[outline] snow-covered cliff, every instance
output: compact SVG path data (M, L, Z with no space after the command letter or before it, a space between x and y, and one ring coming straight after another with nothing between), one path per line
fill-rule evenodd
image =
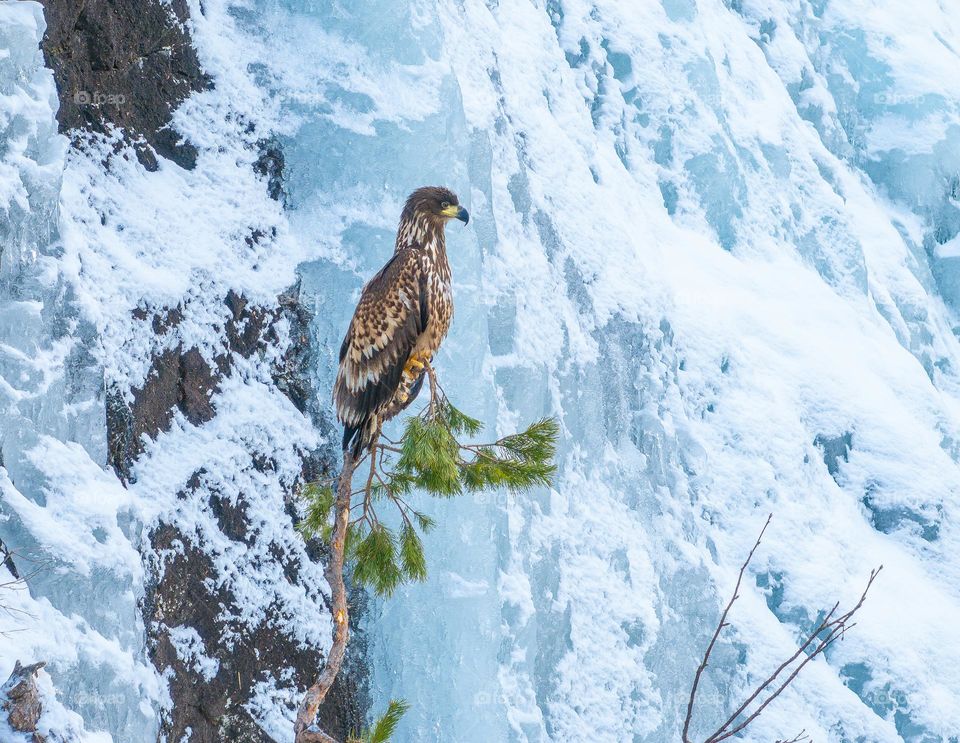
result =
M8 673L15 660L42 660L64 706L83 717L89 739L263 741L289 733L292 707L320 664L330 635L322 564L294 530L296 484L320 474L333 460L322 453L321 416L308 379L307 313L298 301L296 267L305 257L287 229L278 195L268 109L244 68L227 59L237 48L215 6L206 15L180 4L125 2L4 4L4 147L3 344L0 348L4 403L1 540L12 553L5 579L27 578L0 601L11 608L0 644L1 672ZM360 722L356 683L347 673L324 713L331 729L343 733ZM61 721L44 716L40 728L65 733Z
M17 2L0 7L2 81L3 311L3 492L0 540L46 563L16 604L40 616L15 640L0 639L0 676L19 658L46 659L62 702L115 741L136 740L183 693L192 673L225 680L224 662L249 640L275 649L258 676L236 681L250 719L275 740L289 740L289 706L309 662L282 671L277 653L322 650L328 640L322 573L293 534L288 495L303 471L323 467L327 397L339 341L360 285L389 256L401 200L415 186L437 181L455 188L472 213L470 229L450 233L457 314L437 367L456 403L504 432L543 413L559 415L564 433L556 487L524 499L496 494L425 504L441 523L426 543L432 578L368 608L363 619L373 709L398 696L412 701L399 741L665 741L677 739L690 679L742 560L769 512L775 514L707 680L696 731L703 732L792 649L819 609L857 597L872 566L886 566L852 632L767 710L743 740L768 742L806 730L815 741L951 741L960 731L958 506L960 443L960 248L960 9L935 0L661 0L537 0L316 3L305 0L174 2L209 81L176 108L171 125L196 152L179 164L132 155L116 132L69 150L54 130L54 84L36 49L41 26L38 5ZM282 153L285 199L268 193ZM199 606L218 613L212 629L197 629ZM165 595L180 612L150 602Z

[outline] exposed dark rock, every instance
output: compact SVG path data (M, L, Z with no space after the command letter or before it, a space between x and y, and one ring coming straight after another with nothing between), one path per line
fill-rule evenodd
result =
M154 553L169 556L163 564L153 566L154 582L148 589L143 610L151 656L158 669L168 673L173 704L161 727L168 740L180 740L189 727L194 743L231 740L240 743L268 742L245 707L254 684L289 668L289 680L305 688L313 679L323 659L317 651L303 647L269 620L254 628L230 623L222 618L242 614L234 596L225 588L209 556L174 525L160 523L149 536ZM168 428L176 410L198 426L217 415L210 398L223 378L232 373L232 358L247 357L281 340L275 324L283 317L294 341L273 369L275 382L301 410L314 414L314 421L325 426L310 385L308 331L310 319L294 288L280 297L276 308L257 307L232 291L224 300L231 313L222 333L224 346L212 368L196 349L161 351L154 360L148 380L127 405L119 391L108 395L108 434L112 462L122 478L129 480L131 465L143 451L143 435L153 438ZM363 671L350 661L320 712L324 729L344 736L362 725ZM252 548L260 536L248 515L248 494L209 491L207 503L223 536ZM169 637L170 627L192 626L205 641L208 656L218 661L219 670L213 679L205 679L178 657ZM146 332L175 333L183 312L178 309L136 315ZM304 457L302 478L311 480L327 475L334 460L329 452L313 452ZM272 543L266 549L293 585L300 581L301 568L296 559ZM252 451L250 467L266 474L275 470L277 465L269 458ZM191 497L205 486L205 473L199 470L190 480L182 497ZM314 560L325 559L323 544L312 540L306 553ZM362 654L362 637L355 627L351 656ZM297 516L290 497L286 513L293 523ZM362 601L362 594L352 597L352 602Z
M184 349L180 346L160 352L154 359L143 387L132 391L133 403L129 405L119 391L108 391L107 405L109 460L120 478L129 482L131 464L143 451L143 435L153 439L161 432L168 430L177 409L193 424L199 425L212 419L216 414L211 399L218 389L219 380L231 372L230 353L249 358L281 340L275 329L275 322L282 317L288 321L295 342L276 367L273 376L278 388L287 395L301 412L309 412L316 422L323 422L318 410L308 410L315 397L309 383L309 315L299 301L297 284L278 298L278 306L272 309L251 305L245 297L229 291L223 301L232 313L224 328L224 345L212 368L197 348ZM167 308L152 313L139 307L132 315L144 325L144 332L162 336L175 331L182 320L183 308Z
M242 495L238 495L235 501L220 493L212 493L208 501L212 512L216 518L221 531L233 541L251 544L249 526L246 519L246 512L248 505Z
M53 69L61 103L57 115L60 131L64 133L86 131L106 133L111 125L122 128L130 142L134 142L141 162L150 169L157 168L156 154L187 168L194 167L198 153L192 145L182 142L170 125L172 111L191 93L210 87L210 80L202 71L187 31L188 8L185 0L43 0L47 28L42 45L47 65Z
M143 608L151 656L158 669L168 673L173 707L161 724L167 740L180 740L189 727L194 742L231 740L240 743L259 743L268 741L246 709L253 685L288 668L289 680L305 688L312 681L323 660L316 650L302 647L288 634L268 621L252 629L223 619L241 614L234 596L224 587L209 556L174 525L160 523L149 536L154 553L170 556L163 564L154 565L154 582L148 589ZM212 367L195 348L182 351L180 346L157 353L145 386L132 392L133 403L127 404L119 392L108 395L108 431L112 464L122 478L129 481L131 465L143 451L143 435L153 438L168 429L176 410L197 426L217 415L211 399L223 378L231 374L234 357L248 358L283 340L277 332L277 321L284 319L294 341L273 369L275 383L301 411L311 414L317 424L327 426L316 407L316 395L310 384L309 315L298 299L298 286L280 296L276 308L258 307L233 291L223 299L230 313L223 329L223 347ZM344 736L362 725L363 670L350 662L320 712L324 728ZM248 516L248 494L209 491L206 502L224 536L253 548L260 536ZM205 679L180 659L170 641L169 628L181 626L194 627L206 644L208 656L220 663L215 678ZM176 332L184 312L179 308L150 312L140 308L135 315L146 331L162 336ZM303 478L312 480L327 475L334 460L330 452L311 452L304 457ZM293 585L300 581L301 568L297 560L272 543L266 549ZM266 474L275 470L277 465L269 458L252 451L250 467ZM190 480L182 497L191 497L205 486L205 473L199 470ZM323 544L311 542L306 553L315 561L325 558ZM290 497L286 514L293 524L297 516ZM352 653L361 650L359 627ZM220 640L227 635L235 640L229 644Z
M19 580L21 576L14 562L12 553L4 544L2 540L0 540L0 563L6 567L15 580Z
M133 403L129 406L119 391L109 391L107 397L107 410L109 461L120 478L127 483L131 477L131 463L144 451L143 435L154 439L157 434L168 429L176 411L181 411L190 423L198 425L212 419L215 414L211 399L217 388L218 381L217 370L211 368L195 347L183 352L178 349L164 351L155 357L146 382L141 389L133 391ZM149 324L156 325L156 317Z
M36 673L45 666L45 661L24 667L16 660L13 672L0 690L0 707L6 712L9 725L16 731L23 733L34 733L33 740L39 743L44 739L35 731L42 711L40 695L36 682Z
M217 381L213 371L206 362L198 349L192 348L180 357L181 372L180 385L181 397L179 403L181 409L189 421L197 426L212 419L215 413L210 398L216 389Z
M284 202L285 198L284 183L284 172L285 162L283 150L279 142L274 139L260 141L260 153L254 167L257 173L266 178L268 195L274 200Z
M340 434L330 417L321 408L317 392L311 385L312 376L311 371L315 363L310 335L311 315L299 298L300 286L299 282L278 297L279 317L287 321L292 345L273 371L273 381L298 409L309 416L328 444L317 451L308 453L304 458L302 476L303 482L312 482L329 476L338 459L339 452L333 442L339 442ZM267 338L272 342L277 341L274 329L270 327L267 331Z
M323 425L325 418L316 410L311 408L311 404L315 402L316 396L310 386L310 377L309 370L312 359L310 352L310 315L299 299L300 286L299 282L278 298L279 315L288 321L293 342L292 348L275 370L273 377L276 384L301 412L308 412L317 424ZM271 328L271 340L278 340Z
M315 649L302 647L282 624L266 621L253 628L224 618L242 615L237 599L225 585L210 557L197 545L195 535L163 522L149 534L152 551L165 559L152 567L153 578L142 607L151 657L158 669L169 677L172 708L162 721L162 734L169 740L180 740L189 728L194 743L230 740L239 743L265 743L269 741L246 708L255 684L286 672L285 682L305 688L314 680L323 658ZM157 353L144 388L132 391L133 402L127 405L119 393L108 396L108 430L112 462L120 475L129 480L131 465L143 451L142 436L154 437L168 428L177 409L197 426L217 415L210 399L223 379L233 373L233 359L250 357L284 341L276 325L283 318L293 341L273 368L273 380L294 404L323 428L330 426L317 407L315 390L310 385L309 314L298 299L298 287L291 288L272 309L255 305L233 291L223 299L230 313L223 329L223 345L212 368L195 348L182 353L180 346ZM221 533L229 539L266 553L281 566L286 580L299 585L302 571L299 559L277 544L257 545L262 536L248 514L252 494L221 491L208 485L205 471L198 471L188 482L181 498L195 498L200 492ZM365 701L365 670L354 660L363 656L363 640L360 628L355 626L348 661L319 715L325 729L345 739L347 732L361 728ZM206 654L220 665L215 677L209 679L179 657L170 639L171 627L194 627L206 645ZM175 334L183 313L181 309L137 313L146 333ZM332 451L320 451L304 454L302 480L313 480L328 475L334 460ZM275 461L252 450L249 467L265 474L277 470ZM312 539L306 550L311 561L326 561L325 545ZM362 616L363 593L351 595L354 620ZM291 493L285 513L293 525L297 517Z
M223 618L240 614L235 598L229 591L218 587L217 572L209 557L191 544L189 536L168 525L162 525L150 536L154 548L172 555L162 567L158 583L150 593L154 601L146 607L147 620L152 622L150 649L152 660L161 672L169 671L173 709L163 723L163 732L169 740L181 740L188 728L192 731L191 743L268 743L271 739L262 732L244 707L255 684L285 672L290 680L303 689L312 682L322 664L322 656L315 650L302 647L290 636L270 622L264 622L255 629ZM363 721L363 711L357 701L362 695L357 683L359 675L348 671L341 673L319 714L323 727L344 740L350 731L359 729ZM193 627L206 642L206 655L220 663L216 674L209 678L180 658L170 638L169 627ZM294 579L299 570L296 562L274 553L282 562L288 579ZM229 646L214 640L228 634L237 639Z
M236 294L231 290L227 295L225 303L232 313L232 320L227 324L226 333L230 350L246 358L250 358L258 351L266 347L265 330L276 318L276 311L270 313L262 308L250 306L246 298Z

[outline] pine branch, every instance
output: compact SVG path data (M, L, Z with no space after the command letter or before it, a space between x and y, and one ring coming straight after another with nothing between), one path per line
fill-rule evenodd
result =
M400 539L400 551L402 570L407 579L421 581L427 578L427 568L422 543L412 524L407 521L402 528Z
M378 594L390 597L401 581L403 576L397 564L396 546L392 530L378 523L358 543L354 554L355 562L353 575L354 579L375 589Z
M327 484L315 483L306 484L300 497L307 502L306 514L303 520L297 525L297 529L305 536L309 537L319 533L328 526L329 516L333 508L335 497L332 487Z
M455 434L462 434L472 436L477 434L482 430L483 426L482 422L465 414L450 403L448 399L444 398L442 405L442 414L449 430Z
M403 716L409 709L409 704L403 700L392 700L389 704L386 712L381 716L370 730L361 737L362 743L387 743L392 737L398 724Z

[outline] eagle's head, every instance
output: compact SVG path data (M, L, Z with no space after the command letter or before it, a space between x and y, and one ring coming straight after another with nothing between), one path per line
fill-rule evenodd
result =
M413 192L408 198L400 220L413 222L422 219L442 225L451 219L458 219L466 224L469 220L469 212L459 205L458 197L450 190L443 187L422 187Z

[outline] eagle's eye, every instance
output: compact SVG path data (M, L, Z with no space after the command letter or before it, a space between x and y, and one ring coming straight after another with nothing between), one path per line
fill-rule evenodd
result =
M444 209L448 208L450 205L448 201L443 201L441 204L441 208Z

